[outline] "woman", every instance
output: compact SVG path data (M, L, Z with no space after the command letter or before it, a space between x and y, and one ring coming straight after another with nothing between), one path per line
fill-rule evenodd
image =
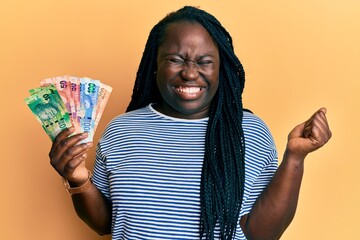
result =
M78 215L91 227L100 234L111 234L114 239L278 239L290 223L295 213L306 155L324 145L331 136L324 108L319 110L307 121L294 128L289 134L287 147L281 165L277 169L277 155L274 142L267 127L258 117L243 109L241 97L245 80L242 65L234 53L231 36L212 15L194 7L184 7L161 20L150 33L138 71L132 98L126 113L112 120L105 131L98 145L93 178L85 166L86 152L93 144L76 144L86 137L86 133L72 136L73 128L61 132L55 140L49 155L53 166L64 179L65 184L70 192Z

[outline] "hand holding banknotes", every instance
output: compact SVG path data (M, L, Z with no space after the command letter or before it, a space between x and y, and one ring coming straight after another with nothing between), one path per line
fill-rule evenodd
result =
M85 166L86 151L93 145L92 141L97 127L112 90L112 88L102 83L98 80L87 78L80 78L67 75L43 79L40 83L41 87L29 90L31 95L25 100L31 110L41 124L47 134L53 142L51 150L49 154L52 165L60 175L76 185L81 185L89 179L90 173Z
M85 160L87 156L87 150L93 146L92 142L83 143L79 143L88 137L88 133L80 133L73 135L75 128L71 127L60 132L53 142L52 147L49 153L50 160L51 164L54 168L59 174L70 182L75 186L80 186L84 184L89 177L89 172L85 165Z
M98 80L87 78L81 78L70 76L59 76L45 79L40 82L41 87L29 90L31 95L25 100L31 110L36 117L51 140L55 139L59 132L71 126L75 128L74 133L87 132L89 136L82 142L91 142L94 136L97 127L110 95L112 91L111 87L102 83Z

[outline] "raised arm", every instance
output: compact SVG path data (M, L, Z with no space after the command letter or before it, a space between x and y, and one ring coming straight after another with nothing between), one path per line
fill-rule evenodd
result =
M309 120L295 127L288 136L288 141L283 160L273 178L267 187L259 197L255 203L250 213L241 218L240 224L246 236L249 240L268 240L279 239L294 217L298 201L298 198L304 170L304 161L307 154L320 148L330 139L332 134L330 130L326 117L326 108L321 108L311 116Z
M93 230L102 235L109 234L111 231L111 205L103 195L90 180L90 172L85 165L85 161L88 149L92 147L92 143L88 143L76 144L87 137L86 133L76 135L69 137L74 130L72 127L61 132L53 142L49 155L51 162L51 164L60 175L66 180L67 180L71 188L78 188L78 192L72 195L72 200L76 211L79 217L90 226Z

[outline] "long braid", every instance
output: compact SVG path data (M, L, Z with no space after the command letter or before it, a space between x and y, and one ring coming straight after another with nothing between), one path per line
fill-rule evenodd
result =
M150 33L143 54L138 70L133 90L132 98L128 106L127 111L138 109L146 106L150 103L159 101L160 94L157 88L155 76L156 68L157 48L157 44L156 40L159 34L154 28Z
M220 58L219 85L217 93L212 101L209 113L209 119L205 139L205 149L201 180L200 199L201 206L200 233L200 238L213 239L215 226L220 225L220 239L231 239L234 235L238 224L243 195L245 179L245 150L244 135L242 127L243 108L242 103L242 93L245 81L245 75L242 65L234 53L232 38L216 18L204 11L193 7L186 7L170 14L160 21L150 32L136 77L132 98L126 111L131 111L161 100L155 77L157 53L158 48L164 40L168 24L178 22L200 23L210 34L218 46Z

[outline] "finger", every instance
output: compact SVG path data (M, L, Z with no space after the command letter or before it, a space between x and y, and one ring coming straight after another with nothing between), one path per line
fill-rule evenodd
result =
M327 138L330 138L332 134L330 129L328 121L326 115L326 111L319 111L317 115L315 117L313 121L316 126L319 127L319 128Z
M303 135L304 137L308 137L311 133L312 125L319 122L326 128L329 128L328 122L326 116L327 109L323 107L322 107L313 114L305 123Z
M322 112L325 116L327 112L327 109L324 107L321 107L318 111L318 112Z
M52 148L49 154L50 158L57 158L57 157L62 155L66 150L74 146L84 139L87 138L88 134L89 133L81 133L70 136L72 137L63 138L63 135L59 136L56 143ZM66 137L66 133L64 133L65 135Z
M88 150L89 150L90 147L92 147L92 143L81 143L83 144L79 144L67 149L62 155L62 159L67 162L74 159L78 156L82 154Z
M307 121L310 121L315 118L320 116L324 118L325 119L326 119L326 115L327 109L323 107L321 108L314 113L312 115Z
M52 154L51 158L55 164L58 160L65 161L67 161L72 159L77 155L78 155L88 148L92 147L92 143L83 143L79 144L79 141L83 140L85 135L79 134L62 141L58 146L58 147Z
M59 161L64 161L66 162L71 159L78 154L81 149L83 149L91 147L93 145L85 144L79 144L79 142L85 139L88 135L87 133L80 133L62 140L50 151L49 156L51 160L51 164L55 166L57 165ZM64 153L66 153L65 155L64 157Z
M309 138L311 136L312 130L312 125L308 124L306 124L303 131L302 136L302 137L307 138Z
M69 175L72 175L76 168L77 168L82 164L83 164L86 158L87 158L87 153L85 152L89 149L86 150L80 154L76 156L64 166L64 177L69 178Z
M306 138L312 138L312 140L314 140L318 134L319 130L323 129L324 127L323 123L318 119L317 120L316 115L314 118L307 122L306 122L303 133L303 137Z
M52 145L52 149L57 147L60 143L62 141L70 136L75 130L75 128L73 127L69 127L71 128L68 128L62 131L58 134L54 140Z
M301 136L305 138L308 138L311 134L314 123L314 120L316 117L317 112L313 114L304 124L304 126L303 131Z
M67 172L69 167L68 168L68 164L72 170L74 169L70 166L77 165L77 159L81 158L85 159L87 155L84 153L89 150L93 145L92 143L82 143L66 149L60 156L52 159L51 163L56 170L62 175L66 173L63 172ZM72 163L70 162L75 161Z
M331 133L329 123L327 118L325 114L321 115L320 121L321 120L326 129L326 132L327 130L330 134L331 136Z
M323 146L330 138L331 136L331 131L321 118L317 117L316 117L310 122L312 123L308 124L304 131L304 137L306 137L310 139L312 143L319 147Z
M311 135L309 137L314 147L314 148L318 148L324 145L328 140L328 135L319 128L316 126L314 126Z
M324 125L328 127L329 126L328 123L326 115L326 111L322 111L322 109L320 109L314 116L313 118L316 119L314 118L318 119L323 122Z

